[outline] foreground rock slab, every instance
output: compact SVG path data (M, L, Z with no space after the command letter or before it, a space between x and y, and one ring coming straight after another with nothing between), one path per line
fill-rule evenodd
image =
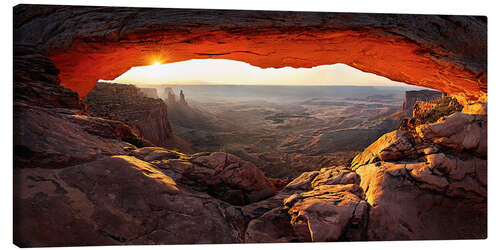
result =
M30 247L53 246L137 244L237 243L241 242L244 222L241 212L228 204L203 193L185 191L172 179L150 164L130 156L112 156L88 163L59 170L16 169L15 208L15 243L20 246Z
M188 155L161 148L152 148L146 147L137 150L131 153L153 164L170 176L177 182L188 185L196 190L208 193L219 199L223 200L235 205L243 205L261 200L270 197L276 193L277 189L271 180L265 177L261 170L251 163L243 160L233 155L221 152L207 153L200 153L192 155Z
M365 200L363 189L359 186L359 176L351 170L341 167L331 167L312 172L305 173L286 186L282 191L272 198L244 207L243 211L248 217L253 218L248 225L245 235L245 242L319 242L345 240L362 240L367 222L369 205Z

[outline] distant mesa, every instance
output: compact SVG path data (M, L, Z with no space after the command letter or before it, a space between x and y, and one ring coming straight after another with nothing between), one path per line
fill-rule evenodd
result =
M412 116L414 107L417 102L423 102L428 103L437 102L441 100L444 94L443 93L439 91L427 90L418 90L414 91L406 91L403 106L403 115L408 118Z
M158 99L159 97L156 88L139 88L139 90L143 95L145 97Z

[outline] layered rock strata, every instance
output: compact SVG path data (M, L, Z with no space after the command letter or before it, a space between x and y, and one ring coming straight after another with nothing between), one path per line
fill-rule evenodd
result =
M134 133L130 126L122 122L88 116L85 109L76 93L58 85L57 70L47 57L33 47L25 46L14 46L14 165L24 167L58 168L63 166L74 165L96 159L103 155L123 154L127 152L125 148L138 146L142 147L153 144Z
M406 91L404 100L403 105L403 115L407 117L412 117L412 112L413 114L414 107L417 102L432 103L438 102L442 97L442 93L438 91L424 90L419 90L417 91Z
M140 89L139 87L140 92L146 97L156 99L160 98L159 97L156 88L145 88L141 87Z
M145 97L142 90L132 85L98 82L95 87L84 99L90 114L97 117L121 121L131 125L135 132L139 135L150 141L155 145L181 150L187 152L191 152L189 144L181 139L175 136L172 130L168 116L167 105L160 99Z

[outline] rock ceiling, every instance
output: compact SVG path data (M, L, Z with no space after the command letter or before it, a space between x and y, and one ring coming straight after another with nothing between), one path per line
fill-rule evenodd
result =
M289 12L171 9L95 7L41 6L35 9L20 5L14 8L16 19L14 23L14 42L21 44L34 44L44 49L59 70L62 85L78 92L82 98L93 88L98 79L114 79L134 66L150 65L155 61L167 63L193 59L217 58L243 61L259 67L311 67L328 64L343 63L367 72L375 73L393 80L436 89L472 100L485 96L487 89L487 66L486 19L482 17L421 15L335 13L317 12Z

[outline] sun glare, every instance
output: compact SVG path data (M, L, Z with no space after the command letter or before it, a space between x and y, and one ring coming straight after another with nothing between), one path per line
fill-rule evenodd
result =
M160 64L160 62L156 61L153 63L153 66L159 66Z

